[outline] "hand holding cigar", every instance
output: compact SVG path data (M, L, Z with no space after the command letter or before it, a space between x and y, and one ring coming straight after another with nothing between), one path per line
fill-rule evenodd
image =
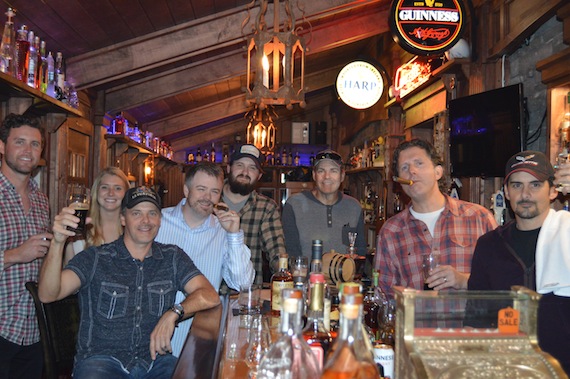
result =
M411 180L402 178L397 176L393 176L392 180L403 185L407 185L411 186L413 183L413 181Z
M213 207L218 210L225 211L229 211L229 208L226 206L222 204L218 203L219 204L214 204Z

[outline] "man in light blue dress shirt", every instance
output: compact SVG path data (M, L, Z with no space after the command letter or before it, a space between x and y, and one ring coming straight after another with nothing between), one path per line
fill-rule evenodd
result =
M192 259L195 264L216 290L219 290L223 278L230 288L239 290L241 286L248 286L254 281L255 273L251 260L251 252L244 242L244 234L240 227L240 216L235 212L214 207L220 200L222 192L224 175L222 169L215 164L203 161L190 168L185 177L184 192L185 198L175 207L166 208L162 210L162 224L155 241L177 245L185 251ZM171 342L173 354L179 356L191 324L190 319L178 324ZM176 301L185 297L182 293L178 293Z

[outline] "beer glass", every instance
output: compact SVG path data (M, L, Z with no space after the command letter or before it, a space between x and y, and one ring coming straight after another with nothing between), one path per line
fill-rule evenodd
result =
M424 290L432 290L425 281L431 275L431 271L439 265L439 253L431 253L422 255L422 269L424 281Z
M86 218L89 210L90 202L90 192L88 188L84 185L80 184L70 184L68 190L68 206L75 210L75 216L80 219L77 228L72 228L68 226L68 230L74 231L76 233L80 234L84 234L85 228Z

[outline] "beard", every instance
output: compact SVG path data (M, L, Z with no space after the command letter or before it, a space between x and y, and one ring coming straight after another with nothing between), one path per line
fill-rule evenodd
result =
M537 203L525 201L518 201L517 205L513 211L516 215L522 219L532 219L538 216L540 213L536 204ZM522 204L528 205L524 207L519 207L518 206ZM529 207L527 206L531 204L535 205L533 206L535 207Z
M31 175L33 172L37 167L37 162L32 164L31 166L21 165L23 164L18 164L17 160L12 160L7 157L9 156L5 156L5 161L7 166L13 171L18 174L27 175Z
M232 175L228 175L228 182L231 192L239 194L243 196L249 195L255 188L256 182L252 180L249 176L241 175L235 177ZM241 182L236 179L240 176L250 180L248 182Z

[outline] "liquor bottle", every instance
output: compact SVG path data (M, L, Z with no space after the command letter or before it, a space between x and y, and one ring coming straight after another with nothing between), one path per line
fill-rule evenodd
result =
M295 155L294 161L294 165L297 166L301 165L300 164L300 156L298 150Z
M390 378L394 378L394 362L395 340L395 300L391 299L388 303L384 311L384 315L380 335L374 346L374 352L375 362L379 365L381 365L384 373L384 377Z
M310 159L310 165L313 166L315 158L314 153L315 152L311 152Z
M283 150L281 156L281 164L284 166L288 165L287 164L288 155L287 154L286 148L283 148Z
M42 93L46 93L47 89L47 67L46 46L46 42L41 40L40 44L40 48L38 52L38 59L37 82L37 87Z
M292 166L293 164L293 159L292 152L290 152L288 157L287 160L287 164L288 166Z
M46 59L47 70L46 79L46 94L54 98L55 98L55 72L54 68L55 66L55 62L52 54L50 50Z
M216 161L216 151L214 143L212 141L212 147L210 153L210 158L211 162L215 163Z
M322 273L322 262L323 246L321 240L312 240L312 253L310 265L310 273Z
M65 98L64 90L65 82L65 75L63 67L63 57L61 52L57 52L56 54L54 70L55 89L56 99L63 101ZM127 131L126 128L122 132L126 134Z
M283 289L283 297L282 310L280 320L280 336L275 343L273 343L259 364L257 379L281 378L300 379L312 379L320 377L320 371L316 360L313 353L301 334L301 319L303 311L303 302L302 291L295 289Z
M11 8L8 8L7 12L5 13L8 18L4 26L4 28L1 45L0 46L0 71L9 75L14 76L15 72L15 36L14 25L12 19L15 15L15 11Z
M208 150L207 149L206 147L203 157L203 160L206 161L210 161L210 154Z
M35 41L36 39L33 31L29 31L28 36L29 50L27 66L27 75L26 82L28 86L35 88L36 84L36 74L38 63L38 50L39 46L36 47ZM38 41L39 44L39 38Z
M375 340L378 339L380 332L380 325L383 318L384 309L387 301L385 296L378 284L378 272L374 271L373 274L373 282L368 288L367 292L363 300L363 309L364 323L373 335Z
M27 67L29 51L29 47L30 45L27 39L28 31L26 25L22 25L17 34L16 46L15 59L16 75L15 76L18 80L23 81L27 81Z
M202 160L202 156L201 151L199 146L197 149L196 160L195 158L196 162L201 162Z
M222 160L224 164L228 164L229 162L229 155L227 150L228 149L224 150L223 154L223 158Z
M113 129L115 134L122 135L126 134L125 133L125 121L120 112L116 113L116 116L113 121L114 125Z
M311 348L317 360L320 369L322 369L324 362L324 358L330 349L332 342L332 338L330 332L324 327L324 301L325 279L323 273L310 273L310 297L309 308L307 314L307 323L303 333L303 337Z
M288 270L288 257L286 254L282 254L279 258L279 271L273 274L270 281L271 293L271 314L275 316L279 316L281 307L281 291L285 288L293 288L294 284L292 275Z
M362 294L358 293L348 293L344 292L342 297L341 304L340 333L332 348L327 357L322 378L331 379L348 378L371 379L377 379L379 375L372 352L367 345L362 334L361 322L362 318Z
M187 163L190 164L194 164L195 158L194 159L194 154L190 151L187 158Z

